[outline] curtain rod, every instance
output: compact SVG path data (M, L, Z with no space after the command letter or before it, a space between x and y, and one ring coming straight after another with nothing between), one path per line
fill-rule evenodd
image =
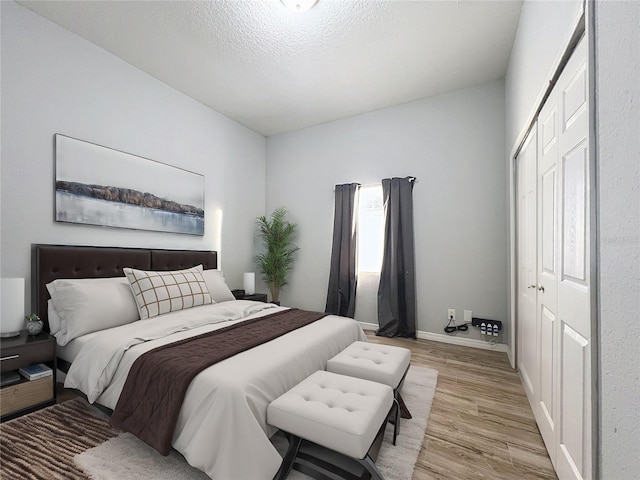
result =
M381 186L382 181L376 183L365 184L361 184L357 182L351 182L357 185L358 185L362 188L372 187L380 185ZM417 177L411 176L407 176L409 177L404 177L409 179L409 181L414 183L418 183L418 181ZM332 191L335 191L335 185L332 189Z

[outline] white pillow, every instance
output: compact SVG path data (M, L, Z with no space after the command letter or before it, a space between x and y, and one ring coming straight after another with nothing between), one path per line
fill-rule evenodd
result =
M61 330L61 319L56 310L52 300L50 298L47 302L47 314L49 325L50 333L54 335Z
M163 271L159 272L145 271L128 268L123 269L128 280L136 302L141 319L146 319L170 312L213 303L212 299L202 275L202 265L190 269L175 271Z
M75 338L93 332L134 322L139 319L137 306L130 289L127 279L123 277L84 279L57 279L47 285L54 308L60 319L59 323L54 316L52 325L50 316L50 324L59 345L63 346ZM55 328L59 330L54 333Z
M225 281L223 271L213 269L203 270L202 274L212 299L214 302L218 303L226 301L235 300L235 298Z

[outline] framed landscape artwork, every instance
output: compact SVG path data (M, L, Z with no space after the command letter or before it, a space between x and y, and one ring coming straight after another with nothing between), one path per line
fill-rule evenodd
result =
M55 193L56 221L135 229L180 233L198 235L204 235L204 176L158 162L56 133L56 189Z

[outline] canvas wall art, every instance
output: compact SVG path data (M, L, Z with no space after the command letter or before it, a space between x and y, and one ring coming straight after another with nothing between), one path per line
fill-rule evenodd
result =
M204 235L204 176L166 164L56 133L56 189L55 193L56 221L135 229Z

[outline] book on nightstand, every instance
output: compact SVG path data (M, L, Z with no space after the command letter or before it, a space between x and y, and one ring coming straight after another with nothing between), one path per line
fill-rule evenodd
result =
M31 365L26 367L21 368L17 371L24 377L29 380L34 380L53 375L52 369L48 367L44 364L40 363L40 364Z

